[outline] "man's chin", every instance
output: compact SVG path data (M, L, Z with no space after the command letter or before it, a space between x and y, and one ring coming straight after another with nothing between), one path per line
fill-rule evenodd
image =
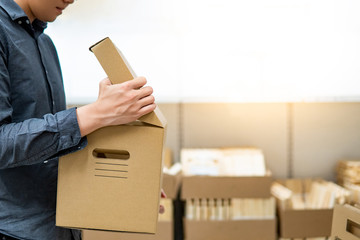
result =
M43 22L54 22L57 18L58 16L54 17L50 17L42 19L39 18L37 19Z
M54 22L57 18L56 16L55 18L51 18L46 21L47 22Z

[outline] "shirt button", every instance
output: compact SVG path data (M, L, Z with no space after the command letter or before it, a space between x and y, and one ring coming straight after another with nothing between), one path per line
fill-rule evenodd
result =
M30 23L29 20L26 20L26 23L29 24Z
M18 24L20 24L21 26L22 22L21 19L20 21L19 19Z

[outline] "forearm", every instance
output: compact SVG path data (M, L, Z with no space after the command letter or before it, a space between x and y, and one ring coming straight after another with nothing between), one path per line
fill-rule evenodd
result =
M30 119L17 123L11 123L7 124L3 123L0 127L0 167L1 169L33 164L44 162L44 161L57 156L57 154L63 153L68 149L75 148L81 142L81 136L77 124L75 109L70 109L58 113L54 115L50 114L46 115L41 119Z
M102 127L102 123L101 119L96 112L96 107L95 102L91 104L87 105L77 108L76 112L77 114L78 124L80 131L82 137L87 135L92 132Z

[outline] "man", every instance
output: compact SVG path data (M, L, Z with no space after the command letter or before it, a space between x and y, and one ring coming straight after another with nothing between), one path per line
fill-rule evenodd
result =
M62 239L60 240L80 239L79 231L55 227L55 216L58 157L84 148L87 144L86 135L104 126L124 124L133 121L155 109L152 87L146 86L146 78L140 77L122 84L112 85L108 79L101 81L98 99L94 103L78 108L66 109L65 98L61 72L56 50L50 38L43 33L48 23L55 20L68 5L72 4L74 0L0 0L0 7L0 239L45 240Z

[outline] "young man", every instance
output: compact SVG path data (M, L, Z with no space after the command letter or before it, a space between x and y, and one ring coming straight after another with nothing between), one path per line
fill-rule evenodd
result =
M55 227L55 216L58 157L84 148L87 144L86 135L104 126L123 124L133 121L155 109L152 87L146 86L146 79L141 77L118 85L112 85L108 79L101 81L98 99L93 103L80 108L74 108L66 110L65 97L60 67L56 50L50 38L43 33L48 23L55 20L68 5L72 4L74 0L0 0L0 7L0 239L52 240L59 239L63 240L80 239L79 231Z

